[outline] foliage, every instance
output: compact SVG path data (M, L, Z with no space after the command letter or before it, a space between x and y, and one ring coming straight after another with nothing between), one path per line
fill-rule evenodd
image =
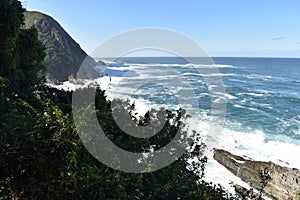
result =
M15 0L1 0L0 31L1 36L0 41L1 46L0 51L0 77L1 89L5 92L11 92L7 90L3 90L8 86L14 88L14 92L18 92L20 94L32 92L34 86L38 83L38 78L37 73L43 69L44 69L43 61L45 57L44 47L41 42L37 38L38 34L36 29L21 29L21 27L24 23L24 16L23 14L24 10L19 2Z
M41 42L37 39L38 35L37 30L33 28L28 29L21 29L18 38L17 49L16 53L18 57L17 64L18 68L15 71L15 76L17 79L13 81L18 85L20 91L31 90L38 82L39 78L37 75L40 71L45 69L43 62L46 55L44 51L46 49Z
M19 2L17 1L0 0L0 11L1 9L0 16L0 67L1 65L0 73L0 77L8 79L12 78L14 74L14 70L16 67L16 58L15 54L19 31L20 33L20 27L23 23L23 18L24 18L23 14L24 10Z

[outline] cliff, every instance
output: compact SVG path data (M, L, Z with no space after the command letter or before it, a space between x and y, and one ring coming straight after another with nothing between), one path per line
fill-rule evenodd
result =
M272 162L255 161L244 158L240 156L234 155L226 151L218 149L215 149L214 154L214 159L224 166L227 169L252 187L259 190L262 188L262 174L267 174L270 176L270 180L267 180L263 192L265 195L273 199L283 200L281 199L290 200L296 200L300 199L300 172L298 169L285 167L276 164Z
M83 68L84 75L79 78L95 78L99 76L99 73L95 70L95 66L97 66L97 64L93 58L89 57L71 37L60 25L60 24L51 17L45 14L39 12L31 11L26 11L25 14L25 28L35 27L38 31L39 35L39 38L45 46L47 55L45 59L45 64L47 68L46 73L46 77L48 81L66 81L70 75L75 76L77 72L84 60L85 60Z

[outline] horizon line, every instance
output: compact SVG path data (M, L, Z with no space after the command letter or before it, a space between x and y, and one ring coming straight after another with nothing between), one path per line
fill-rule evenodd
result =
M300 59L300 57L281 57L261 56L206 56L208 57L200 56L185 56L185 58L259 58L276 59ZM179 57L180 59L180 56L122 56L118 58L175 58ZM116 58L114 57L93 57L96 58ZM184 58L183 56L182 58Z

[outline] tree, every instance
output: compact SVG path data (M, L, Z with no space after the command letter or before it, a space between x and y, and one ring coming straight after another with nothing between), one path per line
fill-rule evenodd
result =
M43 61L46 55L44 47L37 37L38 35L37 30L33 28L29 29L22 29L22 25L24 24L24 10L20 2L16 0L1 0L0 9L1 10L0 17L0 46L1 44L0 53L0 81L2 90L9 85L9 87L14 89L14 92L20 92L21 90L32 91L32 87L37 84L38 76L38 72L44 69Z
M29 29L21 29L18 37L17 44L16 54L17 56L17 60L15 72L14 84L18 87L19 91L26 90L29 92L33 90L33 88L39 81L39 75L41 71L45 69L43 62L46 55L44 46L41 41L38 40L38 32L34 27Z
M14 74L14 70L16 69L16 53L17 43L21 25L24 23L24 17L23 12L25 11L22 7L21 3L16 0L0 0L0 48L0 77L4 77L8 79L12 78Z

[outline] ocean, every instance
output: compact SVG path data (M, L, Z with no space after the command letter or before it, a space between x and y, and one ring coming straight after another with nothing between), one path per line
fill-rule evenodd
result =
M234 131L249 132L247 133L263 132L265 142L279 141L291 144L300 145L300 59L280 58L219 58L212 58L219 71L223 81L226 94L226 127ZM111 83L109 92L145 101L150 105L161 106L168 108L178 107L178 100L172 94L179 91L168 91L167 88L159 87L161 81L172 81L177 78L177 81L189 80L192 88L198 96L198 102L201 111L209 111L211 98L205 82L202 77L194 73L195 69L187 63L184 59L176 57L158 58L154 57L140 58L141 57L133 58L122 57L115 61L105 60L110 64L107 71L112 80L116 78L120 80ZM174 69L177 73L171 74L170 68ZM130 91L133 87L135 91ZM139 84L139 88L135 87ZM122 71L124 75L122 78Z
M128 98L135 102L138 109L144 111L151 107L157 108L162 107L172 110L182 107L190 111L197 124L196 131L200 132L205 141L211 116L210 110L213 99L210 92L209 87L205 80L205 76L213 76L221 78L225 90L226 104L226 110L224 122L218 133L218 139L212 148L220 148L238 155L243 155L256 160L271 161L281 165L300 169L300 160L298 156L300 152L300 59L284 58L224 58L220 57L212 58L215 64L211 67L204 63L202 68L214 67L218 69L219 74L199 74L192 65L182 58L176 57L123 57L115 60L101 59L109 65L98 82L101 88L106 89L109 98ZM220 184L229 189L231 182L242 182L220 165L210 156L206 167L205 176L207 181ZM197 109L193 100L189 101L190 96L175 97L185 90L190 90L197 100ZM197 65L201 67L200 59Z

